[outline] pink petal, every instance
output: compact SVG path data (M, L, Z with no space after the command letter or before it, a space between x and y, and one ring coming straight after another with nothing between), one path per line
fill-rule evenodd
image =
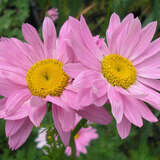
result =
M108 28L106 32L107 42L109 42L113 33L117 28L120 24L120 20L119 16L115 13L113 13L110 18L109 24Z
M0 95L7 97L8 97L14 92L21 89L24 89L24 86L19 85L15 84L12 82L6 79L2 78L0 78Z
M93 103L95 104L93 105L99 106L103 106L108 100L108 99L107 95L105 95L101 97L96 99L95 99Z
M31 94L28 89L22 89L20 90L19 90L11 94L8 98L6 104L6 114L9 115L14 114L12 113L16 112L16 110L24 104L31 96Z
M18 84L19 85L27 86L26 79L25 80L26 73L23 69L15 67L14 66L1 64L0 67L0 71L2 75L1 77L3 76L4 78L9 80L13 82L14 83Z
M18 149L20 146L24 144L30 134L32 130L33 125L32 124L28 118L27 117L24 123L20 129L13 135L9 137L9 142L8 142L11 149L14 150Z
M143 68L137 71L139 72L138 73L137 72L138 76L145 78L154 79L160 79L160 69L158 68L153 68L149 67L151 68Z
M129 134L131 128L131 124L125 117L124 115L122 121L118 124L117 125L117 129L119 134L122 139L125 139Z
M74 128L75 120L75 112L71 110L69 111L67 111L61 108L62 107L57 107L57 116L59 120L61 127L64 132L68 132L72 130Z
M69 20L65 21L65 22L62 26L59 32L59 39L67 38L68 34L70 34L71 30L71 27L68 21Z
M101 97L105 95L107 92L107 85L106 81L101 78L102 79L97 79L93 81L92 85L93 93L96 94L97 97Z
M137 80L143 84L148 86L156 90L160 90L160 80L154 80L156 79L152 80L154 79L150 79L139 77L137 77Z
M73 82L73 87L76 88L80 89L83 88L90 88L91 86L92 81L96 80L94 79L98 79L102 78L102 77L101 73L96 72L91 70L87 70L82 72L76 77L76 78Z
M111 104L112 112L112 113L115 118L118 124L119 123L120 123L123 117L124 108L123 107L123 100L121 96L114 88L115 87L110 86L108 90L108 97Z
M56 52L57 54L58 52L57 57L56 59L61 60L59 61L63 62L63 64L72 63L74 60L75 62L75 56L69 40L69 37L67 40L67 38L65 39L58 39L56 50Z
M141 84L141 90L144 90L147 94L147 96L143 97L136 97L139 99L150 104L151 105L153 105L151 106L158 110L160 110L160 94L154 90L149 88L150 87L144 86L146 85Z
M69 144L70 136L70 132L65 132L63 131L59 121L58 114L58 106L54 105L52 107L52 114L54 122L54 124L61 138L61 139L65 146L67 146Z
M89 29L83 16L81 16L80 21L81 26L80 24L80 26L81 34L86 36L82 36L85 44L86 44L87 48L91 51L92 54L100 60L103 58L102 52L100 51L98 47L94 41L93 37Z
M142 102L138 100L135 101L135 106L136 110L140 113L143 118L151 122L157 122L158 120L153 114L147 106Z
M78 111L77 113L84 118L86 118L86 119L96 123L103 124L105 124L103 125L111 123L112 119L112 118L104 107L97 107L93 105L89 105L91 106L86 107L83 109Z
M20 107L13 113L9 115L6 114L4 117L4 119L9 120L17 120L22 119L28 116L28 114L30 110L30 105L31 104L28 103L24 104Z
M51 102L56 105L61 107L67 110L68 108L67 104L64 104L66 103L62 101L61 98L57 97L48 96L44 99L47 101Z
M132 97L126 96L123 98L124 106L124 114L125 116L130 122L139 127L142 127L143 126L143 122L140 114L135 107L135 102L136 100Z
M31 107L35 108L34 107L36 108L42 106L44 106L46 103L43 99L37 96L32 96L30 99L30 103Z
M29 117L31 121L36 127L40 126L40 124L44 117L46 113L46 108L47 110L46 105L42 105L44 106L30 107Z
M44 22L43 20L43 25L42 30L44 42L44 46L46 53L45 51L46 57L47 58L56 58L55 51L56 53L56 30L54 25L52 21L49 17L45 17Z
M61 96L61 100L67 104L70 108L77 110L80 108L79 104L76 103L76 98L74 98L78 95L76 93L71 90L65 89L67 90L64 90Z
M35 28L33 27L29 24L23 24L22 26L22 30L24 38L29 44L31 44L34 50L35 54L36 54L40 57L41 61L43 59L45 59L45 55L43 49L43 45L41 40Z
M71 36L71 45L74 52L77 57L81 63L87 67L92 69L98 71L101 69L101 66L99 61L96 56L91 53L93 52L90 52L84 43L84 41L82 37L85 36L80 33L80 25L79 21L78 21L75 19L71 17L69 18L69 22L72 27L73 28L70 36Z
M124 53L122 53L125 57L129 57L129 58L135 55L133 51L135 48L139 40L141 28L141 23L139 19L137 17L136 19L131 21L129 25L127 35L126 35L122 36L123 39L124 37L125 36L127 37L123 45L123 50L120 51Z
M77 94L76 99L77 104L79 104L79 106L87 106L93 103L94 100L92 96L92 89L90 88L82 88L82 90L81 88Z
M75 78L83 71L85 71L87 68L81 64L79 63L67 63L69 64L65 64L63 68L64 70L70 77Z
M13 135L21 128L24 123L26 119L27 118L22 118L24 119L16 120L7 120L6 123L5 128L6 136L9 137Z
M143 53L134 60L133 61L134 65L136 65L136 67L140 68L141 66L144 67L143 65L143 61L147 61L145 62L149 61L146 59L148 59L152 60L152 58L150 59L150 57L154 57L153 56L159 53L160 49L160 44L159 46L160 42L160 38L159 38L155 40L151 43L150 43Z
M131 57L130 58L131 61L135 60L136 57L138 58L148 46L150 43L153 37L156 30L157 22L151 22L153 23L149 23L146 27L142 29L140 36L140 39L136 47L135 46L135 50L133 52L137 54L134 54L138 56L135 56Z

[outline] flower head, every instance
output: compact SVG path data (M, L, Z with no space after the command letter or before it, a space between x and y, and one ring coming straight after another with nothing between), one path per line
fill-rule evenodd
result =
M47 11L47 15L54 21L58 19L58 9L56 8L52 8Z
M82 15L80 21L70 17L69 21L73 28L71 35L71 40L72 48L80 63L74 64L74 68L70 69L71 63L64 67L65 72L74 77L73 87L78 89L77 101L82 107L93 103L98 106L101 106L107 102L111 102L112 113L116 120L117 124L117 128L121 138L127 137L130 131L131 123L141 128L143 125L142 117L143 118L151 122L156 122L157 118L152 113L148 107L144 102L148 103L158 110L160 109L160 96L157 90L160 90L160 82L156 79L160 79L160 73L159 64L160 57L159 53L160 49L160 38L151 42L156 29L156 22L153 22L142 28L141 24L138 18L134 18L133 14L130 14L121 21L117 14L113 13L110 19L110 23L106 33L107 44L103 43L102 47L97 46L93 37ZM73 69L79 71L76 76L72 74Z

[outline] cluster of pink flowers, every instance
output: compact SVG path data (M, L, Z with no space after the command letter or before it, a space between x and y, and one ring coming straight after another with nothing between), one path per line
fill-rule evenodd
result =
M9 145L12 150L18 149L26 140L30 134L33 126L38 127L46 114L48 101L52 104L52 112L54 124L63 142L66 147L69 143L71 131L75 126L76 114L92 122L105 125L111 123L112 117L104 106L108 102L111 106L111 112L116 121L118 133L122 139L129 135L131 124L139 127L143 127L143 118L150 122L157 122L158 120L153 114L145 103L149 104L156 109L160 111L160 96L158 91L160 90L160 57L160 38L152 41L156 28L157 22L152 22L142 28L140 20L131 14L127 15L121 22L118 15L113 13L110 19L109 25L106 31L106 37L107 43L101 38L92 35L83 16L81 16L80 21L71 17L62 25L57 39L55 26L49 17L44 18L42 30L43 42L40 38L35 28L29 24L22 24L22 32L26 43L14 38L2 38L0 42L0 95L5 96L0 101L0 118L6 119L6 135L9 139Z

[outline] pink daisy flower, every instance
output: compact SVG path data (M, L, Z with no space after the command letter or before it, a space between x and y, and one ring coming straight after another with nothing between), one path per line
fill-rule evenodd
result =
M75 135L74 139L75 139L76 152L76 156L79 157L80 155L80 153L87 154L87 152L86 148L92 140L96 139L98 138L98 134L96 133L96 129L92 128L93 127L90 127L86 128L81 128L79 132ZM68 146L65 151L65 153L69 156L70 156L72 152L71 147Z
M143 118L150 122L156 122L157 118L152 113L148 107L144 102L148 103L156 109L160 110L160 96L157 90L160 90L160 81L156 79L160 79L160 54L159 56L160 48L160 38L151 42L156 29L156 22L153 22L142 28L141 24L138 18L134 18L133 14L130 14L121 21L117 14L113 13L110 19L109 26L106 32L107 45L103 43L101 48L98 47L82 15L80 21L70 17L69 22L73 29L71 35L71 40L70 44L80 63L68 64L63 68L67 74L74 78L73 87L78 89L77 103L81 106L93 104L100 106L109 101L111 104L111 111L116 120L118 132L121 138L126 138L130 132L131 124L141 127L143 126L142 118ZM76 69L79 73L75 74Z
M98 138L98 134L96 133L96 129L95 129L90 126L87 128L81 128L78 132L74 137L75 144L76 150L76 156L79 157L80 155L80 153L87 154L87 152L86 148L93 139L97 139ZM72 153L71 147L69 146L67 146L65 152L69 157ZM75 127L79 121L80 121L81 117L77 115L76 116Z
M74 125L75 117L75 109L81 109L75 104L74 99L76 93L71 86L72 79L64 72L63 67L68 63L73 62L74 57L66 42L68 33L70 30L67 21L61 28L58 41L57 42L55 26L50 18L46 17L43 22L42 33L44 42L42 42L35 28L28 24L23 24L22 29L23 35L27 43L22 42L15 38L3 38L0 44L0 58L1 62L0 69L0 94L6 98L0 102L2 102L0 117L6 119L6 135L9 139L9 145L12 150L19 148L27 139L32 129L33 125L39 126L46 113L46 102L52 102L52 113L55 126L65 146L69 143L70 133ZM95 105L86 110L80 110L80 114L84 117L102 124L107 124L111 122L111 118L107 111L102 107L96 110L99 115L94 115Z

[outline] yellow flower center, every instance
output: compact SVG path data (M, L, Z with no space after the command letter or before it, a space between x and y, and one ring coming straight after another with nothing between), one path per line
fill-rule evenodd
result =
M102 61L101 64L101 70L103 75L108 82L113 86L118 86L126 89L130 87L136 80L136 70L132 63L128 59L121 56L122 55L114 54L110 54L106 56L105 56Z
M28 71L26 76L26 80L29 88L32 94L32 95L37 96L44 98L48 95L56 96L60 96L66 86L67 86L69 78L67 74L64 71L62 67L63 67L63 63L55 59L45 59L34 64Z
M79 134L77 133L74 137L74 139L78 139L79 138Z

